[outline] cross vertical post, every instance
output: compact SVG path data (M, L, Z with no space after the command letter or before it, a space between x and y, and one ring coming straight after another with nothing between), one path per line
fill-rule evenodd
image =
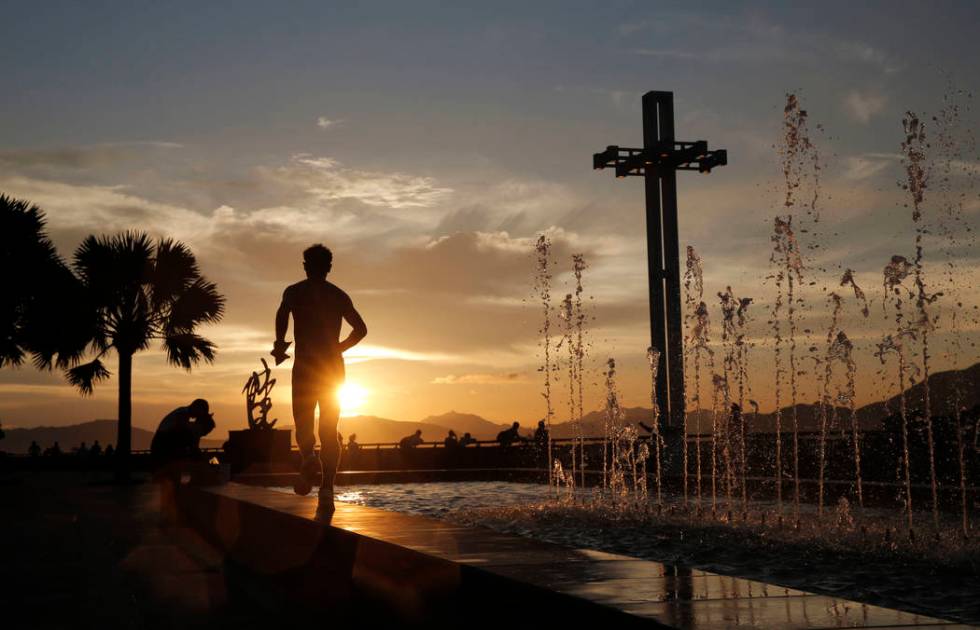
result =
M648 274L652 345L661 352L662 361L657 377L658 406L665 422L671 426L679 426L683 417L685 401L683 367L683 346L681 320L678 228L676 182L676 170L669 169L645 169L646 225L648 253ZM650 91L642 97L644 151L655 151L663 143L674 143L673 96L671 92Z
M695 170L705 174L715 167L727 164L727 152L723 150L708 150L706 141L676 142L674 135L673 92L651 91L642 96L643 122L643 149L608 146L605 151L593 155L593 169L614 167L617 177L644 176L645 184L651 345L661 352L661 364L657 377L657 400L662 424L676 428L682 427L685 407L682 321L680 287L680 266L676 177L676 170Z

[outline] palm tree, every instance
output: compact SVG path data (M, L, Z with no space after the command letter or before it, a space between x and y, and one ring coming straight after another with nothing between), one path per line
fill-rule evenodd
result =
M82 285L59 255L46 234L44 214L35 204L0 194L0 269L4 269L3 299L0 303L0 367L7 365L19 366L29 354L38 369L66 369L76 364L83 355L91 336L94 317L86 302Z
M134 353L147 349L153 340L160 340L170 363L188 370L202 360L211 363L215 355L215 344L194 332L199 324L218 322L223 315L224 299L217 291L216 286L201 275L194 256L185 244L164 238L154 243L146 233L126 232L117 236L87 237L75 252L74 265L97 316L91 347L96 356L90 362L73 367L67 371L68 380L86 394L91 394L95 384L108 378L110 374L101 361L113 349L118 357L118 435L116 445L117 471L125 476L131 447L132 393L132 361Z

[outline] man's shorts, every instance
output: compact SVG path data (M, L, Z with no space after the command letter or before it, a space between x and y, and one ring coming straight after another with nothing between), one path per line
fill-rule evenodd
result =
M299 400L310 400L319 401L336 394L336 390L345 382L345 368L342 355L321 359L296 359L292 371L292 388L294 401Z

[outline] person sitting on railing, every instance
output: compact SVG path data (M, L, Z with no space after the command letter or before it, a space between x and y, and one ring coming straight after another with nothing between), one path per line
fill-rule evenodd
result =
M409 450L414 448L423 443L422 436L421 438L422 432L420 429L415 431L415 433L409 436L402 438L399 443L399 447L403 450Z
M153 457L159 463L185 458L196 458L200 453L199 443L201 438L211 432L215 426L213 414L209 413L209 405L205 399L196 399L190 405L176 408L161 421L153 437L150 450Z
M106 458L112 458L114 455L114 448L112 444L110 442L105 448L104 454Z
M549 442L549 432L544 420L540 420L534 434L534 441L535 445L538 449L543 451L546 450Z
M62 455L62 452L58 441L55 441L53 445L44 450L44 455L47 456L56 457Z
M84 440L75 450L75 454L80 458L85 458L88 456L89 452L88 448Z
M28 455L33 458L39 457L41 454L41 447L33 439L28 449Z
M477 444L477 440L468 432L465 432L459 442L459 447L464 448L471 444Z
M450 429L447 436L444 440L444 444L445 448L450 449L454 449L459 447L459 441L455 432Z
M502 447L508 447L517 442L527 441L519 435L519 429L520 425L519 422L515 421L510 428L502 431L498 433L496 440L500 445Z
M360 450L360 446L356 439L357 438L356 433L352 433L349 437L347 447L348 452L352 452Z
M94 458L100 457L102 453L102 449L99 440L95 439L92 446L89 452L91 457Z

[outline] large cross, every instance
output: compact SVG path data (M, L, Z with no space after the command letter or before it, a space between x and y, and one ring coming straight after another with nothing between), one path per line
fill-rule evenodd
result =
M608 146L605 151L593 155L593 169L615 168L616 177L641 176L645 179L651 345L661 353L661 363L657 379L657 401L662 421L673 427L683 427L684 406L683 343L680 286L680 261L678 234L676 170L693 170L707 174L713 167L727 164L727 152L723 150L708 150L706 141L680 142L674 140L673 92L650 91L642 96L643 124L643 148L627 148Z

